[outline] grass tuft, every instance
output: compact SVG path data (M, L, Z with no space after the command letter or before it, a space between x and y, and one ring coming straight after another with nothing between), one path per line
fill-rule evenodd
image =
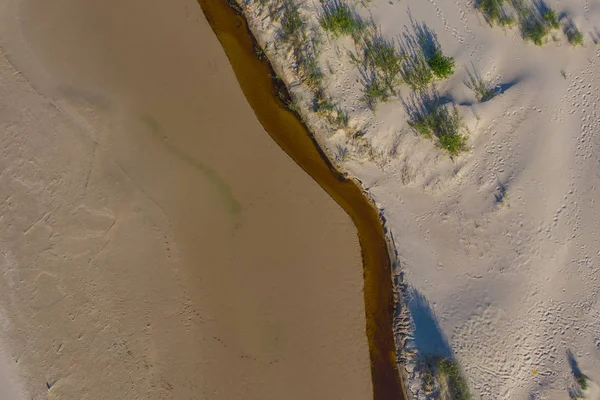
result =
M321 26L327 31L331 32L334 36L349 35L355 38L359 37L361 33L365 30L367 26L353 8L352 8L342 0L328 0L323 5L323 13L320 19Z
M503 8L504 0L478 0L475 5L476 9L480 10L484 16L485 20L492 26L497 23L501 25L501 21L507 18L506 14Z
M374 112L377 102L384 102L388 101L391 94L389 87L373 70L370 74L365 73L362 78L363 84L363 96L361 100L366 103L369 108Z
M490 100L495 97L497 93L494 89L494 87L484 80L474 68L473 71L467 70L467 81L465 81L465 85L474 92L478 101L483 102Z
M444 56L439 48L437 48L433 56L427 59L427 62L432 71L438 78L442 79L446 78L450 76L454 73L454 69L455 63L453 57Z
M403 56L398 50L393 41L386 40L379 33L368 38L364 42L364 58L366 66L376 71L381 74L381 78L392 92L394 88L399 82L400 69L403 60Z
M403 64L400 72L403 79L415 92L421 92L427 89L433 80L433 73L423 53L416 52L408 56Z
M574 46L583 46L584 37L582 33L572 21L568 21L563 25L563 30L570 44Z
M284 40L288 40L292 38L297 38L299 34L303 33L304 22L300 15L299 10L297 5L290 1L286 1L284 5L281 20L282 32L282 36Z
M587 376L581 373L576 378L578 384L581 388L581 389L585 391L588 387L588 380Z
M410 103L405 103L405 108L409 116L409 124L415 132L425 137L437 139L438 146L448 151L452 157L457 155L461 152L467 150L466 136L461 133L463 129L462 120L455 105L444 105L440 103L439 95L434 91L422 93L417 97L413 96Z
M446 358L442 358L437 362L436 367L439 378L446 380L448 390L451 400L471 400L472 398L466 381L457 362Z

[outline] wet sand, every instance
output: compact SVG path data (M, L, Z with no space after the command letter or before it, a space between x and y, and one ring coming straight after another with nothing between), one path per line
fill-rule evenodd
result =
M0 247L0 316L2 337L32 396L65 399L322 399L364 399L372 396L365 318L360 250L353 223L337 204L269 138L246 101L220 45L195 2L83 1L1 0L0 5L0 114L3 128L0 132Z

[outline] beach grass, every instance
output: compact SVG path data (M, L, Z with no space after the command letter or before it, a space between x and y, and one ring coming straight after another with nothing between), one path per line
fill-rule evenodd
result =
M439 96L435 91L429 91L420 94L419 96L413 96L409 103L404 104L406 110L409 117L408 123L415 132L422 136L429 138L436 139L438 146L448 151L451 156L455 156L468 149L466 142L467 140L466 136L462 133L463 129L462 119L455 104L441 104Z
M320 18L320 24L322 28L331 33L337 37L344 35L348 35L357 38L366 29L367 25L350 5L341 0L327 0L323 5L323 13Z
M465 85L472 90L476 97L479 102L484 102L490 100L495 97L497 93L492 85L485 81L475 69L471 71L467 69L467 80L465 81Z
M457 362L447 358L441 358L436 364L437 375L439 380L445 380L446 382L448 394L452 400L472 400L468 385Z
M380 34L376 34L364 40L364 58L366 66L375 70L380 74L382 79L392 92L395 86L401 82L400 75L400 69L404 58L393 41L385 39Z
M441 51L438 47L435 52L432 56L427 59L427 62L433 73L437 78L443 79L451 76L454 72L455 63L453 57L444 56Z

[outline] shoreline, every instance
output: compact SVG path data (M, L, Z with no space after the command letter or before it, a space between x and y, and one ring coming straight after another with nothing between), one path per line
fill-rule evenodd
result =
M346 169L339 163L334 163L335 158L328 151L327 147L320 144L318 139L300 111L289 109L285 104L293 99L290 90L290 84L282 79L275 79L274 76L282 76L281 71L283 66L273 62L258 40L259 36L252 30L252 26L244 9L234 0L224 0L226 7L244 20L246 32L252 43L256 52L256 45L261 50L260 56L255 54L255 58L265 65L271 72L271 87L273 91L272 95L286 112L292 113L304 128L306 135L310 140L321 159L339 182L351 182L360 190L361 194L377 216L377 220L383 233L388 261L390 265L389 277L393 300L392 308L394 312L391 329L394 337L394 352L396 373L400 379L401 398L409 399L406 384L408 377L406 370L401 362L402 352L400 341L404 341L409 334L406 330L406 325L400 327L409 317L406 312L407 308L405 298L405 294L402 289L403 284L397 250L391 230L386 225L386 220L373 197L359 178ZM338 198L331 193L304 165L296 160L287 147L279 142L270 129L265 126L267 131L286 153L338 202ZM360 231L356 225L355 216L351 214L343 204L338 203L352 218L358 231L363 255L363 263L365 263L365 256ZM205 10L204 2L200 0L199 2L211 26L220 39L219 33L213 25L212 17ZM373 349L370 337L369 344L371 356L380 349ZM375 394L373 399L386 399L386 395L379 395ZM255 109L256 114L262 122L259 112ZM234 61L230 59L235 72ZM367 315L367 324L369 324L369 315ZM375 378L373 380L375 391ZM226 51L228 58L230 53Z

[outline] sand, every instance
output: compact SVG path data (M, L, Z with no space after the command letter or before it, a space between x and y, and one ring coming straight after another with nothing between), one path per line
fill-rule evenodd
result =
M366 399L372 394L365 324L360 251L355 230L348 216L265 133L243 97L223 51L194 1L145 2L137 0L103 2L62 0L50 3L36 0L0 1L0 256L0 332L13 382L21 381L32 399Z
M470 1L374 0L370 2L352 2L361 16L372 19L385 37L392 40L411 28L411 17L436 32L444 53L456 58L456 74L435 84L443 97L456 104L469 131L469 150L453 160L430 141L417 135L409 128L401 98L407 99L410 91L404 85L398 97L378 106L375 114L364 105L357 69L347 54L356 50L352 39L323 34L320 63L325 75L324 86L333 103L348 111L351 128L366 133L359 141L323 122L323 118L311 111L313 95L293 69L293 57L278 35L280 26L258 2L249 2L243 7L251 26L279 73L295 93L302 113L321 143L338 165L361 180L379 205L395 240L404 280L404 298L413 314L398 338L409 339L400 356L413 395L418 398L438 398L424 390L415 361L438 356L455 357L463 368L475 399L565 399L577 389L574 377L578 369L590 379L587 398L599 399L596 382L600 377L600 315L598 274L600 251L597 204L600 179L598 97L599 51L594 42L598 37L600 2L592 0L547 1L548 5L577 24L584 36L584 47L571 47L560 29L540 48L521 39L518 29L490 28ZM499 85L503 94L481 104L464 84L467 68L476 70L493 85ZM319 0L295 1L309 27L318 31L322 9Z

